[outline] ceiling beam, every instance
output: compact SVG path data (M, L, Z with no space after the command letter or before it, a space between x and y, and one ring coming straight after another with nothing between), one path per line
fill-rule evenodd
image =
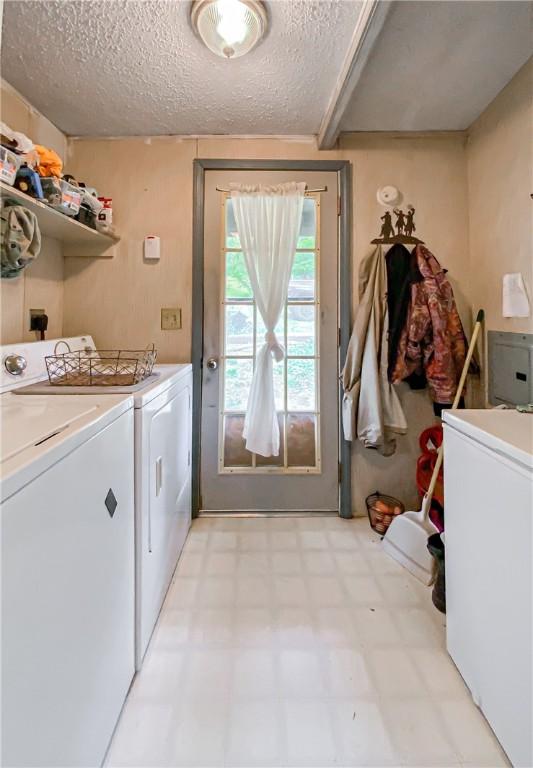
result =
M383 26L392 4L389 0L363 0L363 6L354 31L347 54L319 130L318 143L319 149L330 149L334 146L340 132L340 124L375 43Z

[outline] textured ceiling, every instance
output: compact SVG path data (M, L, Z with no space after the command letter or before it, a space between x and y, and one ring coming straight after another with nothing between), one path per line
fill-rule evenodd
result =
M11 0L5 2L2 44L2 76L63 131L71 135L244 134L316 134L342 68L363 3L356 0L267 0L270 30L263 42L246 57L226 62L208 51L191 31L189 0ZM462 130L469 126L532 54L532 2L509 0L424 0L395 1L367 62L340 125L342 131Z
M4 3L2 76L58 127L70 135L250 134L308 134L317 132L348 48L362 4L354 0L276 0L267 3L271 31L262 43L247 56L233 61L222 60L208 51L192 32L189 23L190 3L184 0L43 0L14 0Z
M341 123L341 130L348 131L462 130L467 129L532 54L532 3L507 0L496 2L463 2L403 2L395 3L369 59Z

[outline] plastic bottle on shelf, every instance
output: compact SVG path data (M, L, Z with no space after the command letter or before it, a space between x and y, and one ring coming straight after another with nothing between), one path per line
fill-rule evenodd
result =
M112 225L112 198L103 197L99 197L98 200L102 203L103 207L98 214L98 220L108 225Z

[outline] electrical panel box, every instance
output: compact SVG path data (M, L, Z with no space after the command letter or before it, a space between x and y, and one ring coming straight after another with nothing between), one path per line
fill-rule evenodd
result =
M521 405L533 403L533 334L528 334L494 331L488 331L489 402L493 405L505 404L512 405Z

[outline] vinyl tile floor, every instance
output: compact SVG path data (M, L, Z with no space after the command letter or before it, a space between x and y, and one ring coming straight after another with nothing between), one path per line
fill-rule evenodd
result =
M237 768L296 766L303 768L338 766L428 766L485 768L509 765L490 728L474 704L445 647L445 619L431 604L430 591L381 551L380 539L370 530L367 519L347 521L334 517L294 518L234 518L200 518L193 523L142 668L133 683L107 757L106 766L214 768L221 766Z

